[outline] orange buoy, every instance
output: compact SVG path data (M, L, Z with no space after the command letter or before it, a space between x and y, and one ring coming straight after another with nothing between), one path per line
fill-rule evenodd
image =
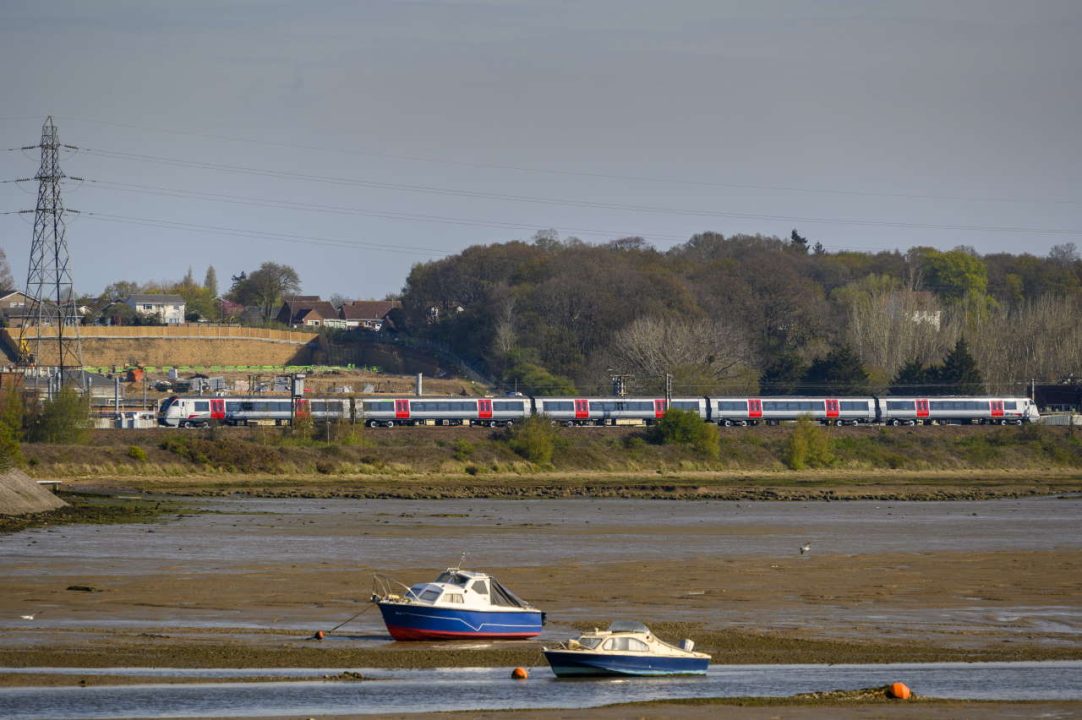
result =
M911 692L909 687L905 684L901 682L895 682L890 685L889 690L889 696L896 699L907 700L911 698Z
M313 637L318 640L323 640L326 636L324 631L320 630L315 633Z
M528 671L523 667L515 667L512 672L512 678L518 680L524 680L528 678Z

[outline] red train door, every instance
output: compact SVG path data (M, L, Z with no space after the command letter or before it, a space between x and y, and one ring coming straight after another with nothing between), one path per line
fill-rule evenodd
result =
M928 399L915 399L916 415L919 418L928 418L930 414Z
M992 400L990 403L991 416L1002 418L1004 415L1004 400Z
M667 409L667 404L665 399L654 399L654 410L655 418L660 419L664 416Z
M585 419L589 418L589 401L586 399L575 399L574 403L575 419Z
M825 409L827 418L838 418L840 414L840 405L838 399L829 399L825 399Z
M308 400L303 398L294 398L294 414L296 418L307 418L310 414L310 408Z
M491 419L493 415L493 404L491 399L478 399L477 403L478 405L478 415L479 419Z
M757 398L748 399L748 415L749 419L757 419L762 418L763 414L762 404L762 400Z
M210 415L212 420L225 420L225 400L222 398L212 398L210 401Z
M410 408L408 399L394 399L395 411L395 415L396 419L408 419L410 416Z

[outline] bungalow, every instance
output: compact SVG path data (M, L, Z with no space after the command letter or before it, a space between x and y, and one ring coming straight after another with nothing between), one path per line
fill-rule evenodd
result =
M139 315L146 317L155 317L166 325L179 325L185 323L185 312L186 304L184 299L178 295L152 294L132 294L124 302Z
M23 319L34 305L34 299L21 292L10 288L10 290L0 290L0 318L13 325L20 325Z
M323 327L333 328L346 326L339 317L338 312L330 302L322 300L319 296L294 296L284 302L282 307L276 317L277 322L294 327L308 327L312 328Z
M340 316L348 328L356 328L372 330L377 332L383 329L385 325L393 326L393 322L387 318L391 311L401 307L400 301L352 301L343 304L340 310Z

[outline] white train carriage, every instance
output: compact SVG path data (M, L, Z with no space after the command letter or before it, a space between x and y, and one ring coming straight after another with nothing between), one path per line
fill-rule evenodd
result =
M504 426L524 421L531 413L530 399L525 397L507 398L444 398L423 397L419 398L365 399L359 403L357 419L372 427L392 427L398 425L417 425L422 424Z
M851 425L876 422L875 399L870 397L821 398L799 397L776 397L772 398L710 398L710 420L722 426L768 424L776 424L783 421L793 421L805 415L823 424Z
M888 425L937 424L1021 424L1025 422L1036 422L1039 418L1039 413L1034 403L1028 398L956 397L935 397L929 398L907 397L886 397L880 399L880 421Z
M707 418L706 398L674 398L667 404L664 398L616 398L535 398L535 410L537 414L546 416L554 421L568 426L603 425L613 425L627 423L653 424L663 417L668 407L695 412L703 419Z
M318 422L345 421L350 420L350 401L346 399L317 399L277 397L188 397L172 396L161 405L158 415L158 424L173 427L201 427L216 423L231 425L244 425L271 422L279 425L289 424L297 417L310 417Z

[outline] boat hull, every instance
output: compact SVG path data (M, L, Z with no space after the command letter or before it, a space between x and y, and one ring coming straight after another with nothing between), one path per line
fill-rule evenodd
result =
M536 637L542 632L542 613L536 610L476 611L389 602L379 602L379 607L388 631L395 640L508 639L523 639Z
M546 650L544 654L552 670L557 677L637 676L698 675L705 675L710 661L706 658L636 655L607 654L570 651Z

